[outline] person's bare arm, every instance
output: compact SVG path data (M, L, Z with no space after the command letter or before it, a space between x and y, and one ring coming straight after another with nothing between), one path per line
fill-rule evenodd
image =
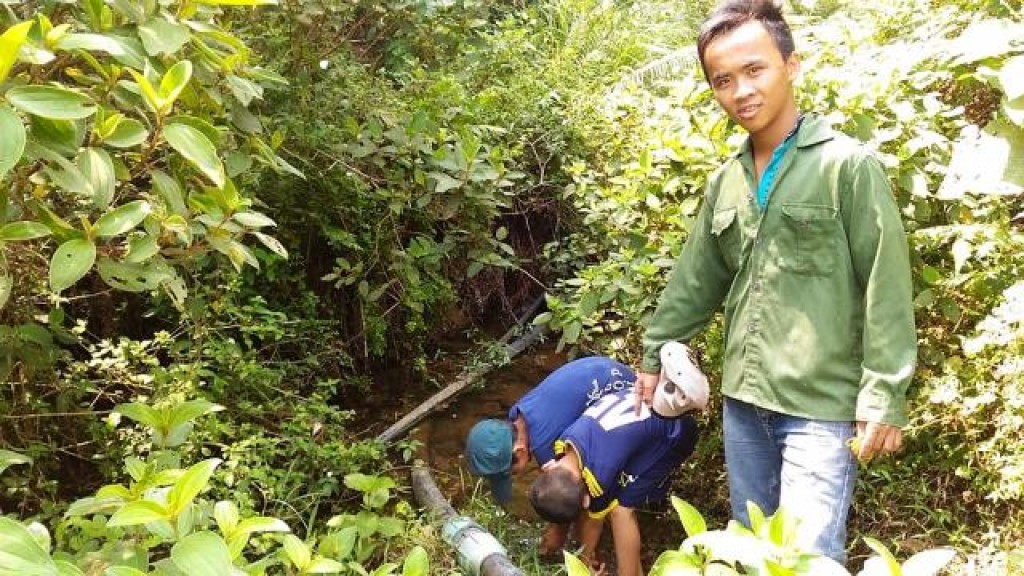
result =
M609 513L609 519L611 526L616 556L616 567L618 576L642 576L641 553L642 543L635 512L632 508L619 505Z
M576 522L576 535L582 548L581 554L588 565L593 567L600 564L597 557L597 550L604 524L604 519L591 517L585 509L580 514Z

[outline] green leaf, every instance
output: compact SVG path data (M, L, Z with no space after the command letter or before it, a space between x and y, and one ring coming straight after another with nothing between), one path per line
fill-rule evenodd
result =
M9 467L13 465L23 465L32 464L33 460L29 457L19 453L4 449L0 449L0 473L2 473Z
M214 507L214 518L218 527L225 537L232 535L235 531L239 521L239 512L237 507L232 501L218 501Z
M311 552L308 546L301 540L297 537L291 534L287 534L283 540L283 547L288 559L300 572L305 570L311 560Z
M158 503L148 500L138 500L125 505L115 512L107 523L108 528L140 525L161 520L166 520L169 516L168 511Z
M0 37L0 85L5 82L11 69L17 60L20 49L26 38L30 29L33 25L35 21L27 21L9 27Z
M163 283L172 279L174 275L165 263L153 264L147 264L127 262L119 262L105 258L100 258L96 265L97 271L106 284L119 290L136 293L157 290Z
M163 128L163 136L172 147L188 161L199 170L218 187L224 187L226 178L223 165L217 154L216 149L207 137L193 127L182 124L169 124Z
M188 28L184 25L170 22L161 17L157 16L148 20L137 28L139 36L146 51L151 56L156 56L160 54L173 54L179 51L189 39L191 34Z
M96 106L89 96L63 88L52 86L29 85L15 87L7 92L6 97L11 104L27 113L51 119L64 120L74 120L88 117L96 113Z
M80 570L77 566L68 561L62 560L56 560L55 564L58 576L85 576L85 573Z
M134 147L144 142L150 133L140 121L133 119L122 119L112 133L102 141L107 145L122 149Z
M276 222L264 214L257 212L251 212L248 211L235 213L232 217L238 223L249 228L271 227L276 226Z
M164 114L169 113L174 103L191 78L193 69L192 64L189 60L181 60L165 73L161 81L158 91L158 95L163 101L163 110Z
M863 537L864 542L882 559L890 574L897 575L901 574L901 568L900 564L886 546L876 539L868 537Z
M692 554L676 550L670 550L664 552L658 556L651 569L649 576L699 576L703 573L701 569L701 562L699 558Z
M59 293L73 285L90 271L96 259L96 246L88 239L76 238L65 242L58 247L51 258L49 272L49 281L51 290Z
M168 494L168 504L170 515L174 516L183 511L202 490L208 485L210 477L216 468L221 464L222 460L215 458L202 461L190 467L182 477L174 485Z
M282 258L288 258L288 253L285 247L275 238L266 234L258 232L249 232L253 235L267 248Z
M24 151L26 140L26 130L19 115L9 107L0 105L0 181L16 165L21 158Z
M97 220L93 228L95 234L99 237L111 237L126 233L134 228L146 218L151 213L151 207L146 200L136 200L120 206L106 213Z
M159 170L152 170L150 174L152 181L154 190L164 201L167 207L172 214L183 216L188 216L189 212L183 198L182 190L177 181L165 173Z
M131 402L133 403L121 404L114 408L114 412L154 429L158 428L162 426L160 415L158 411L149 405L139 402Z
M402 576L429 576L429 558L427 553L422 546L415 546L406 557L403 564Z
M229 75L226 80L227 85L236 99L244 106L249 106L253 99L262 99L263 89L258 85L249 80L233 75Z
M162 116L163 103L153 86L145 76L130 68L128 70L135 80L146 103L154 113Z
M105 209L110 203L115 192L116 178L112 159L106 151L100 148L90 147L82 151L77 160L78 167L81 173L87 180L92 193L93 204L100 209Z
M235 572L226 543L221 537L211 532L205 531L195 533L187 536L174 545L171 551L171 559L174 565L185 574L192 576L228 576Z
M703 517L696 508L687 502L675 496L671 496L671 503L677 514L687 535L692 536L705 532L707 529L706 523Z
M29 144L35 144L63 157L72 157L76 156L83 144L86 135L85 120L54 120L31 115L29 134Z
M449 190L462 186L463 182L448 175L448 174L441 172L432 172L428 175L435 180L436 184L434 191L436 193L443 193Z
M303 571L306 574L333 574L345 571L346 567L337 561L321 557L316 557L309 563Z
M33 221L19 221L6 224L0 228L0 241L23 241L36 239L48 236L51 234L49 227L41 223Z
M176 406L171 410L168 422L170 427L178 426L185 423L190 422L201 416L209 413L222 411L225 407L202 399L195 399L180 404Z
M101 34L83 33L71 33L63 36L57 43L57 49L69 51L79 49L89 51L96 51L105 52L114 56L120 56L125 54L125 51L121 44L112 38Z
M49 553L41 547L28 529L21 523L6 517L0 517L0 571L6 574L46 574L49 568L53 566Z
M759 506L752 501L748 501L747 504L748 517L750 522L751 531L761 537L763 528L765 525L765 517L763 512Z
M123 259L127 263L142 263L150 259L158 253L160 249L157 237L149 234L141 236L135 236L130 239L128 245L128 252Z
M253 517L242 520L237 526L236 533L243 534L270 532L290 532L289 526L282 520L272 517Z

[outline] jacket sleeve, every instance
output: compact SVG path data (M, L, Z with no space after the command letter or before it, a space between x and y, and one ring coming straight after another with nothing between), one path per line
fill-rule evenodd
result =
M882 166L873 156L866 154L852 159L841 181L844 189L843 216L855 275L864 295L864 313L862 374L856 409L856 420L903 426L907 423L906 392L915 369L917 346L913 306L913 294L908 244L898 208Z
M646 372L659 372L661 365L659 355L662 344L674 340L687 341L698 333L721 305L733 276L722 256L717 238L712 234L715 202L712 194L708 193L700 210L693 229L689 235L660 296L658 305L646 328L643 338L643 357L641 369Z

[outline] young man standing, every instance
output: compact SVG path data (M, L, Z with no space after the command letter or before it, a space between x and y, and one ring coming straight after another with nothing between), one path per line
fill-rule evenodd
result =
M639 401L650 402L659 371L659 350L667 341L692 339L724 303L726 342L722 384L725 452L733 517L748 525L747 500L771 514L781 505L801 518L800 537L804 546L844 563L846 520L858 468L848 442L859 437L858 457L865 460L899 450L906 421L905 393L915 368L916 344L908 247L900 216L881 164L854 141L831 130L824 118L798 111L792 87L800 67L791 33L777 5L771 0L725 0L700 28L697 53L715 97L728 116L750 134L745 146L710 177L701 211L644 334L644 358L638 379Z
M676 403L655 401L654 407L669 418L656 414L645 405L636 413L635 390L607 394L590 407L562 435L556 446L557 460L545 468L531 486L530 501L537 513L547 521L563 525L575 521L584 559L599 575L606 572L595 560L595 553L606 518L611 525L618 576L641 576L641 538L634 509L663 504L670 486L671 474L693 451L697 438L697 425L692 417L680 413L701 407L698 399L685 395Z

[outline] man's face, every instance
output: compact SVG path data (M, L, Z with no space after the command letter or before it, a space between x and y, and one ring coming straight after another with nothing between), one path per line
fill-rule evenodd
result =
M795 54L785 60L768 32L761 23L754 21L745 24L711 42L705 49L704 62L716 100L731 118L752 134L773 128L786 108L792 105L792 83L799 69L799 63Z
M524 438L517 438L513 445L511 468L512 474L517 475L524 473L526 471L530 461L530 454L528 446Z

